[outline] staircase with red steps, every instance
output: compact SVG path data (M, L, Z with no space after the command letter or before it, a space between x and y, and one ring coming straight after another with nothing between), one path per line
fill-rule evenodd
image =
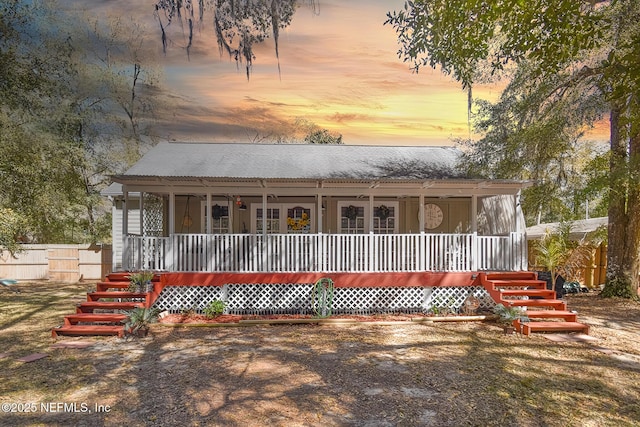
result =
M127 311L137 307L146 307L149 300L149 293L129 292L129 273L110 273L104 281L98 282L96 292L87 292L87 301L77 305L75 314L66 315L62 326L52 329L52 336L56 338L63 335L84 336L115 335L123 337L125 333L123 323L128 316L122 311ZM152 281L156 282L160 280L157 274Z
M517 306L525 308L529 322L523 322L516 320L513 325L525 335L529 335L533 332L579 332L588 334L589 326L577 321L577 313L567 310L566 302L558 299L555 291L546 289L546 281L538 280L536 272L498 272L496 273L481 273L480 280L482 284L497 304L502 304L506 306Z

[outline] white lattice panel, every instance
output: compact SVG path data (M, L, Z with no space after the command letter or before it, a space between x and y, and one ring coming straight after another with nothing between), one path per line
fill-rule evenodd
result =
M229 313L237 314L241 314L300 313L307 314L311 312L311 298L313 290L313 284L231 284L225 286L227 297L227 309Z
M429 311L434 307L441 308L445 308L455 312L460 311L463 306L466 299L471 296L477 298L479 302L479 309L490 309L496 304L483 287L435 287L428 288L425 303L424 310Z
M314 284L229 284L222 287L206 286L175 286L165 287L155 304L160 309L175 313L184 310L192 310L200 312L213 300L221 300L226 302L225 312L233 314L284 314L291 313L314 314L313 305ZM364 314L386 312L402 312L409 313L428 312L434 308L447 309L452 312L461 312L465 301L472 296L478 299L479 305L478 309L490 309L496 304L483 287L454 287L408 288L335 288L332 310L334 314Z
M333 303L333 313L338 314L363 314L385 312L403 312L412 313L422 311L422 303L424 299L424 288L336 288Z
M166 286L163 290L153 306L162 310L166 310L172 313L178 313L184 310L193 310L201 313L204 308L212 301L217 300L223 300L221 287L211 286Z

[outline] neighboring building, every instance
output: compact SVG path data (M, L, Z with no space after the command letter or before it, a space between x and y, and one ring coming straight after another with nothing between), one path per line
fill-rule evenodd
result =
M577 266L572 273L570 277L565 278L570 281L577 281L591 289L597 288L604 284L606 280L606 262L607 246L606 242L596 241L591 249L591 254L590 258L583 261L583 265ZM570 239L577 241L584 241L589 242L599 230L608 226L608 217L599 217L581 220L571 221ZM533 242L541 239L545 234L557 232L561 224L557 222L555 223L545 223L531 226L526 229L528 243L529 263L529 269L535 271L542 270L541 266L536 265L536 255L533 246Z

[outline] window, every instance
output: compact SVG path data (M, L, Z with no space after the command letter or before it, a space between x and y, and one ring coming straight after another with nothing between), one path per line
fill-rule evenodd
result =
M340 220L340 232L346 234L361 234L365 233L365 206L363 205L350 204L348 205L339 206L338 210L340 215L339 222Z
M311 209L300 206L297 206L292 208L287 209L287 233L293 233L300 234L309 233L311 229Z
M397 205L388 204L384 204L374 205L374 216L373 220L374 230L373 230L375 234L393 234L397 231L396 224L396 217Z
M266 233L270 234L273 233L280 233L280 208L267 208L266 212L266 216L263 217L263 208L257 208L256 212L254 217L256 222L256 233L263 233L263 224L266 224Z
M305 234L315 232L316 227L314 214L315 212L313 204L274 203L269 203L267 206L266 216L264 220L266 224L266 233L293 234ZM262 216L263 208L261 203L256 203L251 205L252 219L252 232L259 234L263 233L263 221Z
M229 207L226 203L224 205L214 202L213 206L211 208L211 232L215 234L225 234L230 233L231 221ZM202 217L201 232L207 232L206 217L209 211L206 206L206 203L202 202Z
M340 233L347 234L360 234L372 232L376 234L393 234L398 232L398 223L397 219L399 202L374 202L373 217L373 229L370 231L369 210L369 202L357 201L340 201L338 204L338 228Z

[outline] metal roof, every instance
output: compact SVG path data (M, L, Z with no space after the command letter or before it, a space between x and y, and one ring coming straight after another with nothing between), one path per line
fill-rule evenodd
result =
M122 175L113 176L114 181L124 183L134 178L149 177L176 178L249 179L329 179L364 180L381 179L388 180L465 179L457 165L462 152L452 147L414 146L389 146L281 144L201 143L165 142L157 145L148 152L132 167Z
M601 227L606 227L608 224L608 217L598 217L581 220L571 221L571 228L570 237L577 240L583 238ZM528 227L526 230L528 240L535 240L540 239L548 232L552 233L557 231L561 225L558 221L554 223L544 223Z

